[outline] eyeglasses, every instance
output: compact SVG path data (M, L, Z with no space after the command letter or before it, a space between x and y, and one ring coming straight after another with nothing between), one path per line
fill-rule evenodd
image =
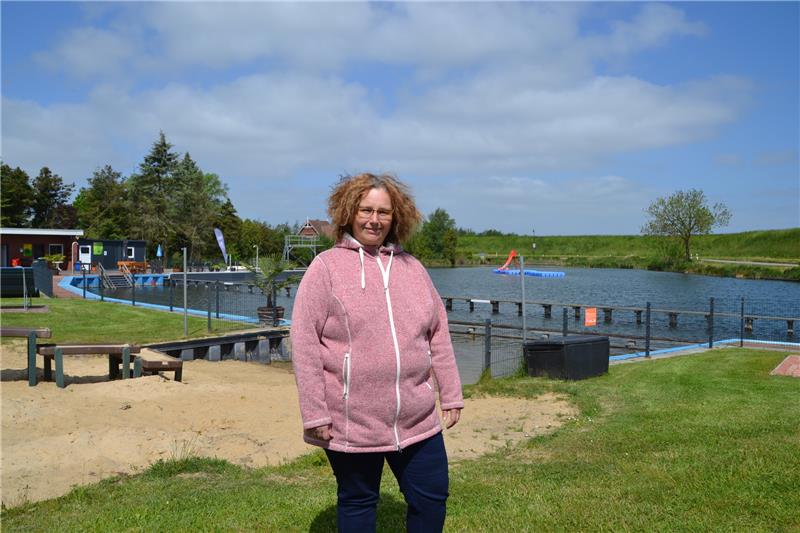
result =
M370 207L359 207L357 213L360 218L365 219L371 219L373 214L377 212L377 218L380 220L389 220L392 216L393 210L377 209Z

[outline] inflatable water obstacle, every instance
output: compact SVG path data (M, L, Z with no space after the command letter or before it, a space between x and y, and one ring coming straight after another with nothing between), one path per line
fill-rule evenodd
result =
M565 272L549 271L541 271L530 269L526 269L522 271L519 269L509 269L508 266L516 259L518 263L517 254L515 250L511 250L507 259L504 265L492 271L497 274L519 276L524 272L525 276L548 278L561 278L565 277Z
M527 276L549 278L561 278L565 277L565 272L530 270L532 269L524 269L524 275ZM501 269L497 268L492 272L499 274L517 276L521 275L521 271L518 269Z

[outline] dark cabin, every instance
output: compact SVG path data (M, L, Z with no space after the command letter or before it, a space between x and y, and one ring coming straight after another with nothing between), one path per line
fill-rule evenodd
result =
M128 239L124 240L82 239L77 240L77 254L76 258L82 265L91 264L94 268L99 262L106 270L118 270L118 261L127 261L146 262L146 241Z

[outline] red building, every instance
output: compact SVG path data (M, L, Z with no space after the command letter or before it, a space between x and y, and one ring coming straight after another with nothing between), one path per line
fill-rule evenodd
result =
M335 229L334 225L327 221L321 220L308 220L298 233L298 235L309 237L319 236L323 235L329 238L334 239Z
M73 256L73 242L77 248L77 239L83 236L83 230L73 229L19 228L0 228L0 266L30 266L34 260L47 255L61 254L65 256L64 262L60 266L61 270L72 266Z

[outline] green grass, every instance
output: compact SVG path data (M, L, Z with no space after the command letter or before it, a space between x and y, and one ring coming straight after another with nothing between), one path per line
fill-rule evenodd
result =
M511 248L531 257L531 243L535 240L537 247L533 257L553 258L574 256L627 258L634 257L651 257L657 254L652 237L637 235L538 236L487 236L463 235L458 237L458 252L469 256L480 253L496 254L504 260ZM698 236L692 239L692 253L698 253L701 257L779 262L800 262L800 228L772 230Z
M2 326L37 327L46 327L51 329L53 337L46 342L124 343L138 344L181 339L184 335L183 312L171 313L138 306L71 298L33 298L32 305L46 305L50 311L42 313L2 313ZM212 325L213 331L209 333L207 327L207 318L188 316L188 332L190 338L205 336L233 328L244 329L249 326L244 324L213 320ZM0 305L22 305L22 299L4 298Z
M461 235L458 240L458 264L479 264L479 253L487 254L488 264L501 265L512 248L523 254L530 263L593 268L632 268L683 272L724 277L741 277L751 279L774 279L800 281L800 267L783 267L721 264L664 260L654 238L637 235L539 236L493 236ZM691 252L703 258L800 264L800 227L782 230L773 230L699 236L692 239ZM536 252L531 251L531 243L535 241L537 245ZM442 262L430 266L447 266Z
M487 380L466 389L467 395L489 394L533 397L548 390L567 394L580 408L581 414L554 434L452 466L447 530L457 531L800 531L800 380L767 374L786 354L746 349L724 349L702 354L611 367L610 375L580 382L556 382L535 378ZM284 466L254 470L243 469L218 460L193 458L158 463L141 475L116 478L78 489L61 498L5 510L2 515L3 531L335 531L335 484L323 453L316 452ZM388 469L384 474L378 531L402 531L405 510L402 498Z

